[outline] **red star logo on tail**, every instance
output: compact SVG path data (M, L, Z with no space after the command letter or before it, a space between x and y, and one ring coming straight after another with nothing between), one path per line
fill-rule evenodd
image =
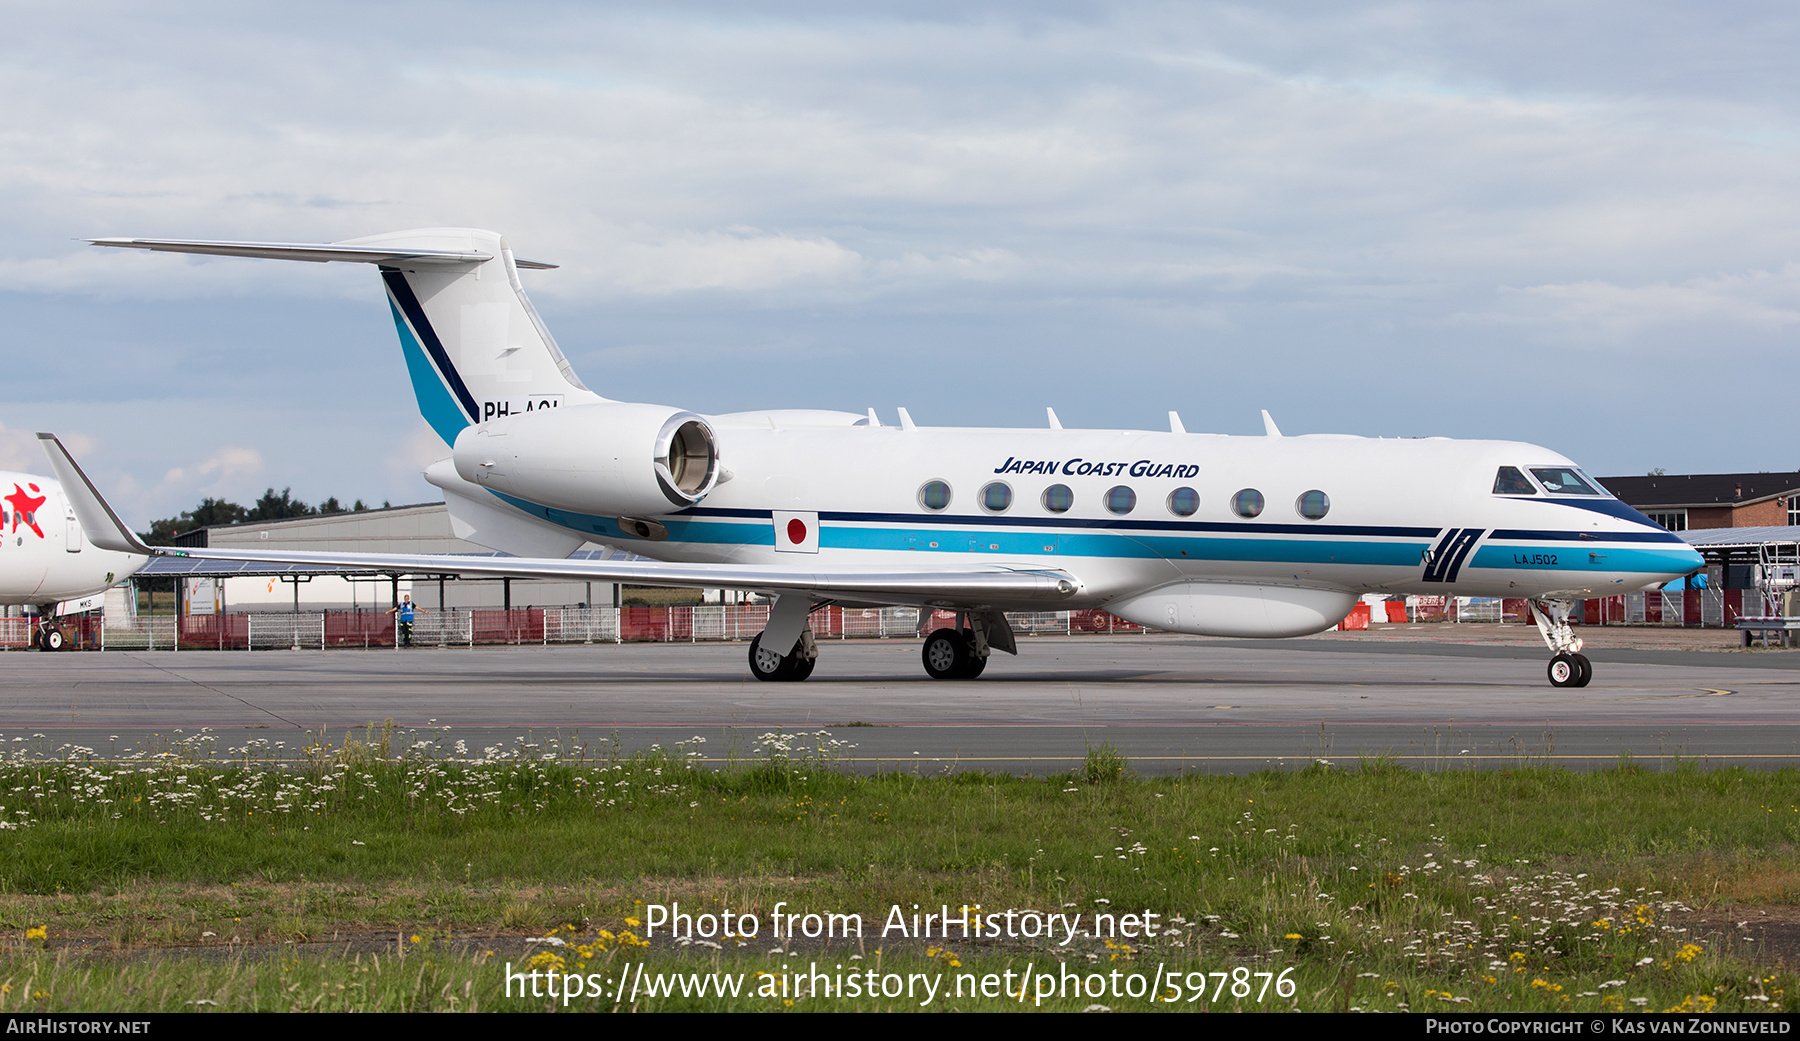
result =
M12 532L16 532L22 520L40 538L44 537L41 528L35 523L35 511L46 502L46 497L40 495L33 497L16 483L14 493L0 498L12 508ZM39 492L38 485L30 484L31 492Z

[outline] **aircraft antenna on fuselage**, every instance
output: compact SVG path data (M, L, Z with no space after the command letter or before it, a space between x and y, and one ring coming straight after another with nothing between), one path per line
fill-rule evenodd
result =
M1274 438L1279 438L1283 436L1268 410L1264 409L1261 414L1265 430L1265 435Z
M1050 429L1059 430L1064 429L1053 407L1046 406L1046 409L1048 422Z
M915 429L915 425L906 408L900 406L897 410L902 431L910 431Z
M1186 434L1187 432L1178 412L1171 410L1168 414L1171 433L1180 434Z

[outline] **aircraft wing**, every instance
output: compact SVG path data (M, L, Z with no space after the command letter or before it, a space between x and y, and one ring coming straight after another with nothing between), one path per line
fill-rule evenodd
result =
M790 568L781 566L674 563L643 560L590 560L413 554L333 553L155 547L145 544L116 515L55 435L38 433L89 542L100 548L142 555L343 567L414 574L449 574L571 580L594 580L656 586L727 588L775 594L804 593L820 599L846 599L879 603L963 605L1028 601L1056 603L1075 595L1081 588L1077 579L1057 569L1015 568L992 564L961 567L924 566L915 568Z

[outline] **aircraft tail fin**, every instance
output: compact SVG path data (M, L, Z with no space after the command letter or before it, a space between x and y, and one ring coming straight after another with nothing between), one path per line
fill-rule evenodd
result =
M446 445L453 445L460 430L500 415L605 400L583 386L523 290L516 269L548 269L556 265L516 260L505 238L489 230L444 228L396 232L326 244L111 238L87 240L96 245L199 254L322 262L345 261L375 264L379 267L421 414Z

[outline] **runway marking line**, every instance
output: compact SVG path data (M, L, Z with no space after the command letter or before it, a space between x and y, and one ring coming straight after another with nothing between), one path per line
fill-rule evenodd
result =
M1677 698L1714 697L1735 695L1736 691L1727 689L1705 688L1699 688L1699 693L1690 693L1663 695L1648 697L1611 699L1619 701L1646 701L1665 700Z

